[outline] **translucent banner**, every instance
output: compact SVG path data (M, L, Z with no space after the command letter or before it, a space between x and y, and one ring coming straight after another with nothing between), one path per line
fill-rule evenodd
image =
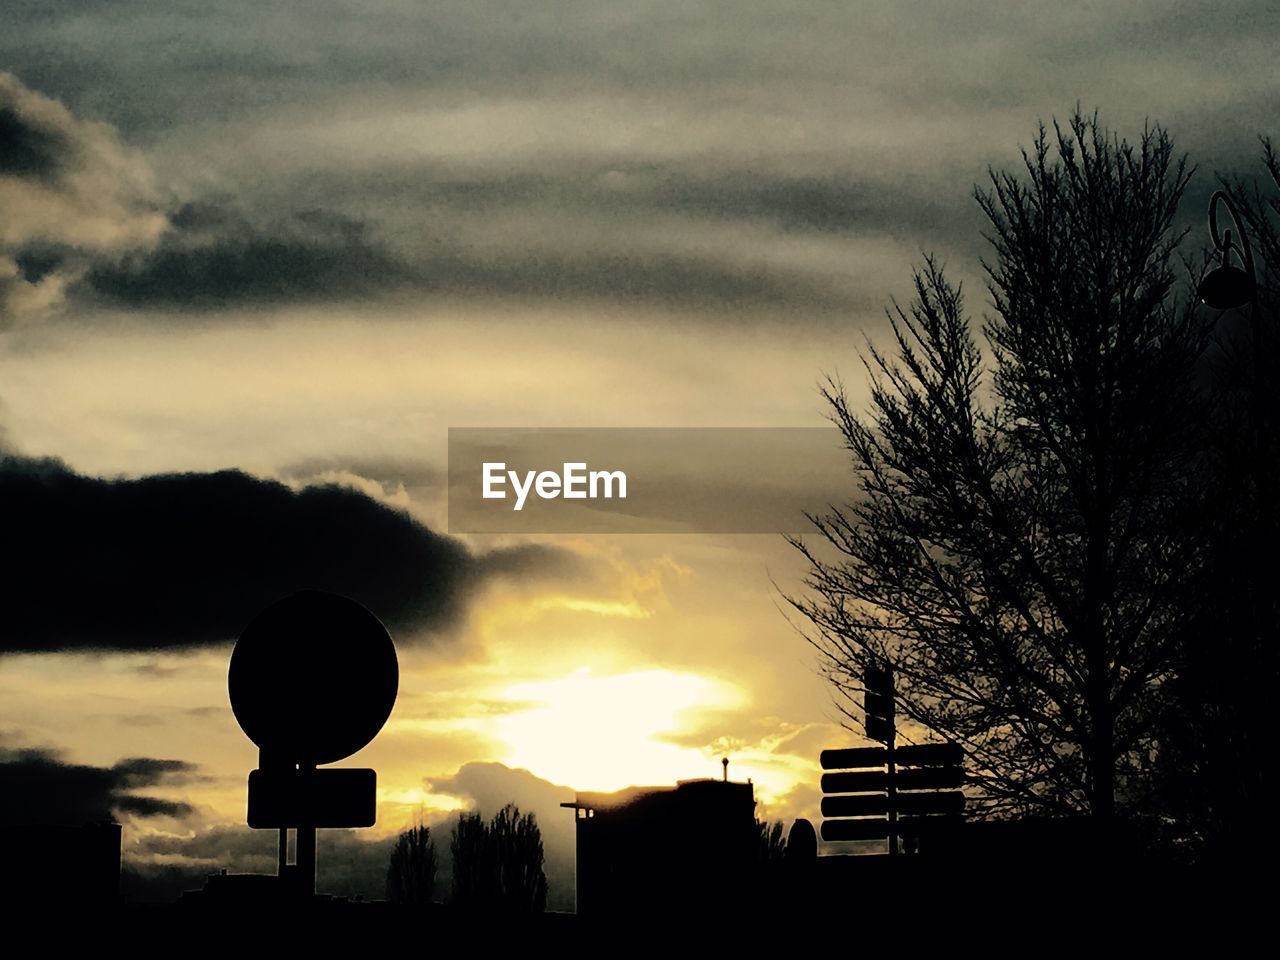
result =
M448 520L450 533L805 533L814 529L805 514L823 513L852 501L856 488L851 459L839 431L830 427L808 428L453 428L449 429Z

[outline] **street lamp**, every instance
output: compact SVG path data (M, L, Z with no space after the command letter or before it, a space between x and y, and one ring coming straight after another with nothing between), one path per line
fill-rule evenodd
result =
M1221 264L1205 276L1197 290L1199 300L1213 309L1224 310L1242 307L1254 300L1256 283L1253 261L1248 238L1235 207L1227 193L1219 189L1210 198L1208 217L1210 232L1216 249L1221 253ZM1219 202L1226 206L1236 231L1234 238L1231 228L1219 233L1217 221L1217 209ZM1232 249L1241 266L1233 266L1230 261Z

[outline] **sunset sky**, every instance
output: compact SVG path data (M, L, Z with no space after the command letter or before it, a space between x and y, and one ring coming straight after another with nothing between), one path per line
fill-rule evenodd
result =
M1081 106L1130 139L1159 121L1198 165L1183 217L1198 232L1215 172L1259 173L1257 134L1278 132L1275 85L1280 13L1272 3L640 2L210 2L7 0L0 12L0 292L0 413L10 613L0 619L0 764L60 767L91 815L109 809L125 824L125 860L138 877L197 877L218 867L268 869L273 838L244 828L245 777L257 758L226 704L226 663L236 632L269 597L320 581L362 599L392 627L402 664L399 703L378 740L345 763L379 770L379 825L362 834L321 841L321 875L339 861L385 866L385 839L407 824L515 800L538 814L548 841L554 904L571 902L571 814L556 807L576 789L598 791L707 775L754 779L764 818L816 817L818 750L849 743L810 650L781 611L805 572L793 548L774 536L449 536L443 478L449 426L822 426L821 377L839 373L855 396L865 391L858 349L883 335L885 305L909 293L911 267L935 251L983 312L981 219L971 192L990 166L1015 167L1038 125Z

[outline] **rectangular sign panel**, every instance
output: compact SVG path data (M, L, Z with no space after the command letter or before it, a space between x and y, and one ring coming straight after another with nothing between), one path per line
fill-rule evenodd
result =
M882 793L874 794L833 796L823 797L821 804L821 812L824 818L869 816L888 814L888 796Z
M964 786L964 767L899 767L893 774L893 785L902 790L941 790L946 787L955 787Z
M893 806L899 813L909 815L962 813L966 797L959 791L896 793ZM823 817L854 817L887 814L889 810L889 797L883 793L828 796L822 799L821 810Z
M963 750L957 743L931 743L899 747L895 752L894 759L896 764L904 766L959 766L963 764L964 757Z
M939 792L907 793L898 793L895 798L895 809L902 814L939 814L960 813L964 810L965 796L959 791L941 791ZM852 798L836 797L823 799L823 812L826 813L827 800L843 800Z
M254 829L311 826L323 828L351 828L373 826L376 819L376 773L373 769L357 768L320 769L301 774L297 769L287 768L279 770L255 770L250 773L248 784L248 825Z
M830 749L820 752L820 762L824 770L835 770L882 767L887 763L888 751L883 747L862 747L845 749Z
M898 790L907 790L954 788L962 786L964 782L964 770L958 766L946 766L944 767L910 767L897 769L893 781Z
M892 781L898 790L915 790L957 788L964 784L965 777L962 767L909 767L897 769ZM821 789L825 794L862 793L887 790L890 778L886 770L863 770L859 771L828 773L821 776Z
M820 780L823 793L861 793L886 790L889 780L887 772L882 770L862 771L824 774Z

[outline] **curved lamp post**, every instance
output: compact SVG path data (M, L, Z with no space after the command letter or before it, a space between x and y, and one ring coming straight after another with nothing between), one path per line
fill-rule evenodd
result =
M1208 217L1210 232L1216 249L1221 253L1221 264L1205 276L1197 290L1198 299L1212 308L1224 310L1242 307L1254 300L1256 284L1253 260L1248 238L1235 207L1227 193L1219 189L1210 198ZM1236 232L1234 237L1231 228L1219 233L1217 219L1217 210L1219 202L1226 206ZM1233 249L1241 266L1235 266L1230 262Z

